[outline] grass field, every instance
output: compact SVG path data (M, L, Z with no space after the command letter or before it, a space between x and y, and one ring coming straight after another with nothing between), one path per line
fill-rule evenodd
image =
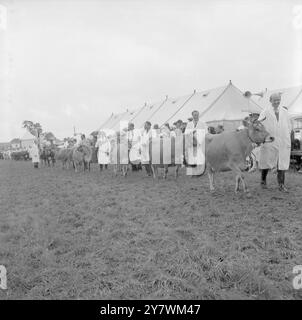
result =
M167 180L154 181L140 172L133 172L126 178L119 176L113 179L111 171L100 173L95 165L90 173L77 173L57 168L34 169L31 162L2 161L0 167L0 264L5 265L8 273L7 290L0 290L0 299L302 299L302 290L294 290L292 284L294 265L302 265L302 175L288 173L286 177L290 193L286 194L278 192L275 174L269 174L269 189L264 191L259 188L259 173L247 175L246 179L251 191L251 196L234 194L234 180L231 173L221 173L216 180L217 192L210 194L207 176L191 179L183 173L176 182L171 171Z

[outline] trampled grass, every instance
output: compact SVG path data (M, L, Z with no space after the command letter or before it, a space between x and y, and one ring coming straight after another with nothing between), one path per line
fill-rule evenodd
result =
M275 175L269 174L269 190L261 190L259 186L259 173L247 175L246 179L251 191L251 196L234 194L234 180L231 173L221 173L216 180L217 192L210 194L207 176L192 179L182 174L176 182L171 171L167 180L154 181L141 172L133 172L126 178L120 176L113 178L111 170L100 173L95 165L90 173L76 173L56 167L35 170L30 162L0 161L0 264L5 265L8 273L7 290L0 290L0 299L302 299L302 292L293 289L292 283L293 275L292 270L295 265L302 265L302 175L288 173L286 178L290 193L284 194L278 191Z

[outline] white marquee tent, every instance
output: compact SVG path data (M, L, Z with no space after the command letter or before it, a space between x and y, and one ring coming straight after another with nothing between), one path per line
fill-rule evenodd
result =
M302 85L298 86L291 87L273 90L266 91L263 97L258 99L258 103L264 108L265 108L271 105L270 104L269 99L272 93L279 92L281 93L281 106L284 106L288 108L288 110L294 121L293 122L294 128L302 128Z
M299 86L297 86L286 88L278 89L266 91L263 97L258 99L258 104L259 104L264 108L271 105L270 104L269 99L272 93L280 92L281 94L281 105L287 107L289 111L290 114L294 116L298 115L302 115L302 85Z
M244 97L243 93L236 87L230 81L228 85L208 90L197 92L195 91L191 94L175 98L166 98L156 103L146 104L142 107L132 112L128 111L111 116L99 129L107 129L120 130L120 124L124 124L128 121L133 122L136 128L142 128L145 121L150 121L152 125L157 124L161 126L168 122L170 125L179 119L186 122L194 109L199 111L201 120L207 122L207 124L215 126L219 124L223 124L226 130L235 130L241 123L242 119L250 113L260 113L262 109L260 105L252 99Z
M24 135L21 139L21 147L27 150L29 149L29 146L34 144L35 136L33 136L29 131L28 133L27 129Z

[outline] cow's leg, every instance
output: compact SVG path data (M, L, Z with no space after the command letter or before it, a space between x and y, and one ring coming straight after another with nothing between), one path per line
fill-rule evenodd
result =
M164 166L163 170L164 168L163 179L165 179L167 178L168 169L168 165L164 165Z
M243 191L245 192L249 192L248 188L246 186L245 180L243 175L240 171L240 175L239 172L236 176L236 183L235 192L237 193L240 189L240 182L242 183Z
M179 170L179 169L181 165L176 165L175 172L175 178L178 178Z
M235 193L237 193L239 191L240 187L240 182L242 182L243 191L246 192L248 192L248 190L246 186L242 172L240 168L237 164L234 163L229 166L236 175L236 179L235 177L236 182L235 187Z
M209 169L208 174L210 185L210 191L214 191L215 190L214 183L214 171L211 169Z
M156 179L157 175L157 169L156 165L151 165L151 169L153 176L154 179Z
M122 174L125 178L127 174L127 170L126 165L122 165Z
M249 193L249 189L248 189L246 184L244 175L241 173L241 180L243 188L243 191L247 193L248 191Z
M241 179L240 174L236 174L235 181L235 193L238 193L240 190L240 183Z

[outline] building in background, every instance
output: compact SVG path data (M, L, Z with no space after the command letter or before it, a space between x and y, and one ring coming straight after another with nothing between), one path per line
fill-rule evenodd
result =
M13 150L19 150L21 147L21 140L18 138L14 138L16 139L11 140L10 144L10 148Z

